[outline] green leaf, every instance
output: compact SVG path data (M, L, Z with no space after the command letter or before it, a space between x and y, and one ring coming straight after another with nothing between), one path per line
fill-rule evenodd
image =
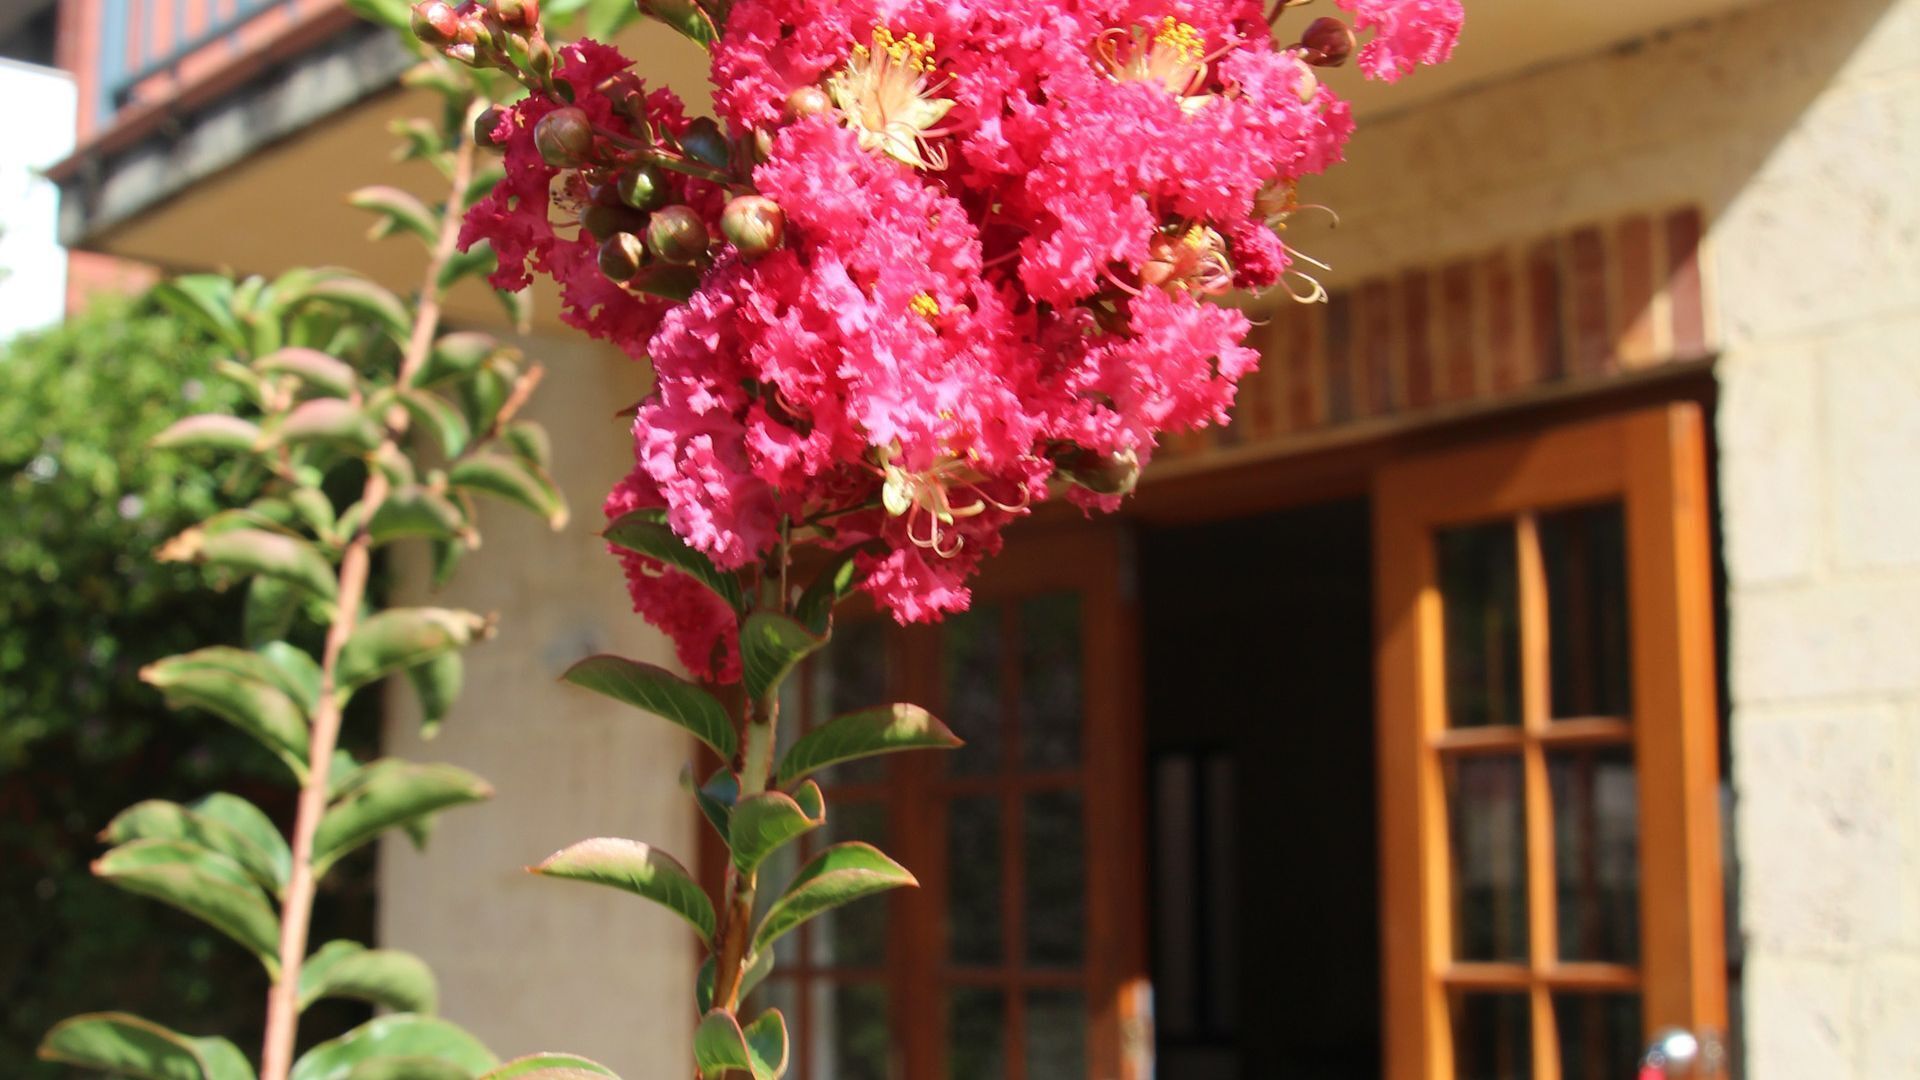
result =
M416 196L401 189L384 185L373 185L358 189L348 196L348 202L352 206L378 214L382 217L381 235L396 228L410 231L431 246L438 241L438 215Z
M363 20L384 25L399 32L404 36L411 37L409 7L405 0L345 0L346 6Z
M709 48L718 35L713 18L694 0L638 0L638 7L641 12L664 23L704 48Z
M745 960L745 968L737 992L738 999L746 1000L758 985L775 969L774 953L767 951L752 954ZM703 963L696 976L696 1007L703 1013L712 1008L712 1000L715 987L715 956L709 955Z
M826 643L824 638L814 634L792 618L776 613L760 611L749 616L741 626L740 645L744 682L748 693L756 701L766 698L777 690L781 682L800 661Z
M473 532L457 506L442 494L422 485L410 484L395 488L382 503L369 524L369 534L376 546L405 538L452 539L470 539Z
M513 1060L486 1074L480 1080L585 1080L596 1077L620 1079L613 1071L591 1060L573 1055L556 1053L537 1053Z
M308 746L307 714L281 684L282 676L264 657L238 649L214 647L157 661L140 671L141 679L160 690L173 708L194 707L214 713L257 739L283 759L298 777L305 777Z
M152 438L150 445L157 449L210 449L231 452L250 451L260 437L260 430L257 425L241 418L223 414L202 414L177 421Z
M93 1069L143 1080L253 1080L255 1073L242 1052L224 1038L184 1036L145 1019L125 1013L93 1013L66 1018L45 1035L37 1054L44 1061Z
M783 1016L778 1009L770 1009L755 1020L743 1031L733 1014L722 1008L706 1012L696 1030L694 1042L696 1063L705 1077L721 1077L732 1071L746 1072L755 1080L776 1080L785 1072L788 1062L788 1045Z
M691 732L724 760L730 760L737 747L737 736L726 709L716 698L698 686L655 665L610 655L597 655L578 661L562 675L563 681L591 690L658 716Z
M101 833L100 839L114 846L140 840L164 840L184 843L224 856L244 868L254 881L277 894L285 885L292 861L285 841L261 811L240 797L223 794L210 795L191 806L155 799L142 801L120 812ZM217 808L214 814L203 812L210 803Z
M315 876L322 875L341 857L391 827L410 822L450 807L484 800L492 796L494 790L481 778L455 766L444 764L419 764L388 758L368 764L322 816L314 838Z
M454 405L432 392L417 389L400 391L397 398L416 423L423 425L431 431L443 455L450 459L455 458L464 451L472 437L471 428L465 415Z
M331 500L319 488L299 487L288 492L287 500L298 514L302 523L316 536L324 539L332 536L337 523Z
M317 708L320 697L323 675L320 665L304 650L283 641L274 641L260 646L257 652L269 665L278 685L297 701L310 714Z
M723 767L715 771L703 785L695 785L690 762L681 769L680 785L693 796L699 808L724 842L729 841L731 813L738 798L738 780L729 769Z
M345 1080L473 1080L474 1072L463 1066L434 1058L418 1056L393 1056L370 1059L354 1066Z
M253 369L266 374L295 376L310 388L325 394L344 398L352 395L359 389L359 380L353 367L349 363L315 349L300 347L288 347L274 351L253 362Z
M411 381L414 387L428 387L444 381L471 375L496 356L505 355L511 351L492 335L475 331L460 331L446 334L436 340L426 359Z
M302 401L276 425L267 430L269 445L279 443L292 444L317 443L331 444L356 453L370 452L380 444L385 432L360 406L339 398L321 397Z
M706 555L688 546L661 521L655 512L642 510L624 515L610 524L601 534L614 546L648 556L684 573L704 585L735 611L741 611L743 604L740 583L735 575L718 570Z
M373 614L354 630L341 650L336 669L336 689L343 695L394 671L420 664L490 635L492 628L491 620L471 612L446 608L417 607L391 609Z
M850 593L858 582L856 560L861 548L845 552L808 585L796 603L794 616L815 635L826 635L830 629L832 612L836 604Z
M397 340L405 341L411 330L411 317L405 304L390 291L366 279L341 273L333 273L316 279L305 286L298 299L304 301L319 301L342 307L355 314L374 321Z
M785 786L813 772L843 762L880 754L915 749L953 749L964 743L936 718L919 706L899 703L844 714L802 736L784 753L776 772L778 786Z
M233 353L244 354L250 351L248 337L233 312L234 283L225 276L213 274L183 275L155 286L150 294L165 306L201 325Z
M860 898L899 887L918 885L913 875L871 845L860 842L846 842L827 848L802 867L786 890L766 912L756 932L753 944L754 951L763 951L784 934L821 913Z
M184 842L167 840L136 840L110 850L92 865L94 873L129 891L154 898L197 917L254 952L271 976L278 977L278 921L264 892L238 863L220 854Z
M766 1011L745 1027L744 1032L756 1080L777 1080L786 1072L789 1062L789 1042L783 1014L775 1007Z
M416 693L422 712L421 734L424 739L432 739L457 698L464 679L464 661L459 651L450 651L407 670L407 676Z
M386 1059L421 1059L453 1066L473 1078L496 1066L498 1060L473 1036L450 1022L435 1018L402 1013L379 1017L337 1038L314 1046L294 1064L289 1080L345 1080L358 1074L357 1068Z
M731 813L728 836L734 864L742 874L753 874L765 859L787 843L825 823L824 799L818 785L810 780L805 782L791 795L776 790L741 798Z
M530 870L541 875L610 886L642 896L668 908L692 925L703 941L710 943L716 927L716 916L711 900L682 864L664 852L638 841L614 838L596 838L579 842L558 852Z
M286 636L299 609L300 598L295 589L282 579L262 576L254 578L249 585L243 611L243 641L253 648Z
M516 455L543 469L551 468L551 442L547 431L540 425L531 421L519 420L508 424L501 433L501 439Z
M304 961L299 978L298 1007L302 1012L315 1001L328 997L362 1000L396 1012L431 1014L437 1009L437 983L425 962L413 954L393 949L369 949L352 941L338 940L327 943Z
M474 244L465 251L456 251L444 262L436 279L436 285L443 290L450 288L465 278L491 273L497 267L497 259L490 245L483 241Z
M448 482L453 486L493 495L518 504L540 514L554 530L564 527L569 516L565 501L550 476L542 469L530 462L493 453L481 453L454 463L448 470Z
M334 599L337 587L331 564L313 544L298 538L257 528L235 528L213 533L197 527L184 531L166 544L156 556L162 561L193 561L242 573L276 577L324 599Z

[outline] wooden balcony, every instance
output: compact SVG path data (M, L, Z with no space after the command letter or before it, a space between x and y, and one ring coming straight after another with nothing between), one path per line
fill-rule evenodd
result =
M339 0L61 0L60 64L74 74L79 96L79 141L83 146L101 140L124 144L233 90L236 86L331 38L354 21Z

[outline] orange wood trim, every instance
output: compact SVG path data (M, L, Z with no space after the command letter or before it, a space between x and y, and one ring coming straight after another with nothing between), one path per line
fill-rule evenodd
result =
M1464 962L1453 964L1442 971L1437 977L1451 989L1485 991L1527 991L1534 981L1528 965L1516 963L1489 963Z
M1667 1025L1725 1030L1727 1019L1718 782L1716 684L1704 419L1697 405L1677 404L1630 416L1627 467L1632 478L1626 511L1637 767L1641 792L1642 930L1646 970L1645 1013L1649 1031Z
M1492 726L1451 729L1436 734L1433 738L1434 748L1443 755L1452 756L1486 753L1518 753L1527 744L1527 733L1518 726L1496 725Z
M1550 725L1549 620L1547 586L1535 514L1523 513L1515 523L1520 631L1522 720L1527 742L1522 755L1525 819L1527 917L1530 961L1534 971L1544 970L1558 961L1553 811L1545 753L1537 737ZM1560 1057L1551 993L1537 982L1530 989L1534 1080L1558 1080Z
M1625 744L1633 742L1633 731L1631 723L1627 719L1610 717L1587 717L1553 721L1535 736L1544 746L1556 749Z
M1538 975L1538 982L1555 991L1593 992L1598 991L1633 991L1641 986L1640 972L1632 966L1600 963L1559 963L1542 970Z

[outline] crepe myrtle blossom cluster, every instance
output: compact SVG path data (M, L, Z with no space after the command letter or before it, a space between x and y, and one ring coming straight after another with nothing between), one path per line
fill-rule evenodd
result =
M555 48L544 41L533 0L416 6L415 32L460 60L512 71L532 92L482 118L475 137L504 153L505 179L470 213L460 240L493 246L499 288L522 289L536 273L557 281L567 322L652 363L658 385L633 416L637 466L606 502L610 515L651 509L721 570L773 573L793 544L856 551L861 587L902 622L966 608L970 573L999 547L1001 529L1056 489L1087 509L1111 510L1131 489L1162 435L1227 421L1237 382L1255 366L1245 313L1210 302L1230 290L1281 287L1305 302L1325 295L1285 238L1299 180L1340 161L1352 114L1314 73L1356 55L1367 76L1389 80L1449 56L1463 16L1459 0L1336 0L1354 21L1322 16L1295 36L1278 28L1288 0L1267 11L1255 0L742 0L727 5L641 0L642 8L710 46L715 119L690 118L674 93L645 86L617 50L590 40ZM623 551L637 609L672 636L687 667L725 682L738 675L733 616L710 593L646 556Z

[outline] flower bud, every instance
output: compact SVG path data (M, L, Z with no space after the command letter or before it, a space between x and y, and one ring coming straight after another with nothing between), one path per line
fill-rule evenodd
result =
M674 205L666 208L653 215L647 225L646 246L655 255L667 263L692 264L705 256L710 239L706 225L696 211L684 205Z
M608 206L590 202L581 212L579 221L582 228L596 239L604 240L619 232L643 233L647 226L647 216L623 206Z
M488 6L499 20L506 25L528 29L532 29L539 21L538 0L490 0Z
M605 238L598 251L598 263L602 274L616 282L625 283L637 275L647 259L647 252L641 237L629 232L617 232Z
M1341 19L1329 16L1317 19L1306 28L1299 45L1301 59L1310 65L1326 67L1338 67L1345 63L1356 47L1356 38L1352 29Z
M785 104L785 113L789 119L799 120L826 114L831 108L831 100L823 90L816 86L804 86L793 91L787 98Z
M729 168L731 161L731 149L725 136L715 121L710 118L701 117L693 120L679 139L682 150L694 161L718 169Z
M451 5L442 0L423 0L413 6L410 13L411 28L415 37L429 46L440 47L453 43L459 33L461 22Z
M617 178L617 193L624 204L637 210L646 211L657 208L667 196L665 180L659 169L652 165L643 163L634 166Z
M757 195L742 195L729 200L723 212L720 225L723 235L747 258L756 258L780 247L783 242L785 225L784 212L773 200Z
M636 121L646 120L647 112L644 85L636 74L629 69L611 74L595 88L595 92L606 99L616 113Z
M548 113L537 122L534 131L535 144L543 160L557 168L573 168L583 164L591 153L593 142L592 126L584 110L570 106Z
M504 143L496 140L494 136L503 116L503 110L496 106L490 106L479 114L475 119L472 133L475 144L485 149L500 150L504 148Z
M1124 496L1130 494L1137 484L1141 470L1137 455L1131 448L1104 453L1075 447L1056 461L1058 471L1071 482L1096 494L1106 496Z

